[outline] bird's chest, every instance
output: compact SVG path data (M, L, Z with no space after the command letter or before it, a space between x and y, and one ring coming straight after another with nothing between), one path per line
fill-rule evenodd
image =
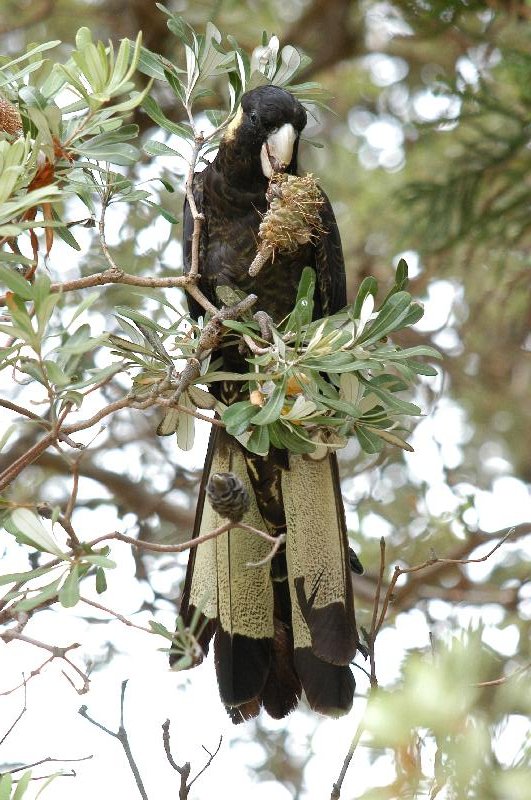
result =
M256 308L266 311L277 323L291 311L295 302L300 277L305 266L313 266L314 260L312 245L303 245L296 252L276 254L273 260L268 261L256 277L249 277L248 269L256 254L259 244L258 230L266 203L260 212L255 206L247 210L237 209L221 214L209 214L208 242L206 251L203 255L203 274L214 291L216 287L226 285L237 288L246 293L255 293L258 297Z

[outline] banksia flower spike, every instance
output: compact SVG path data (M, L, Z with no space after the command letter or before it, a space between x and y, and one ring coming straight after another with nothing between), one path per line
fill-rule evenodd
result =
M319 209L323 202L323 197L312 175L309 174L303 177L281 173L276 173L272 176L267 195L269 207L261 222L259 229L260 245L256 256L249 269L249 275L255 276L269 259L274 257L277 252L293 253L303 244L309 242L316 233L322 230Z

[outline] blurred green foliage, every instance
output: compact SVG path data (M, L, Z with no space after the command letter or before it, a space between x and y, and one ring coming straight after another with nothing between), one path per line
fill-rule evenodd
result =
M250 77L243 54L277 33L281 44L313 57L298 64L300 83L321 82L333 114L320 110L316 136L324 148L304 148L301 166L315 173L334 203L345 248L351 302L364 278L377 278L383 298L396 278L390 266L404 255L411 266L409 292L428 301L425 323L396 335L396 346L442 349L444 380L424 379L414 401L434 419L429 468L421 477L415 459L394 448L369 456L352 444L342 461L352 538L367 572L356 581L359 620L369 629L379 566L378 533L386 531L388 569L393 560L410 567L434 555L461 560L480 555L496 538L498 523L480 516L482 492L494 489L501 478L511 479L515 498L531 479L531 456L525 432L530 424L529 330L531 326L528 120L531 68L529 4L401 1L217 2L184 2L178 8L196 32L206 32L207 22L232 35L215 50L211 96L193 95L196 114L230 108L241 88L241 74ZM509 747L500 745L530 714L529 536L531 525L523 519L512 537L480 571L461 563L435 563L397 586L384 628L400 640L401 619L421 614L434 639L433 654L426 640L421 654L405 640L400 678L373 693L366 719L365 743L374 762L394 764L395 782L363 793L367 800L401 797L525 800L531 778L529 732ZM149 78L178 79L186 65L182 39L199 53L207 40L167 29L165 16L143 0L130 2L125 16L117 0L98 3L70 0L41 5L6 0L1 28L3 67L33 43L57 40L57 58L80 74L92 63L100 78L92 87L102 104L89 108L82 80L68 135L84 120L70 151L77 158L118 158L113 180L104 185L98 172L79 171L73 197L44 221L56 235L47 262L53 281L85 276L106 267L95 231L94 193L117 209L111 242L113 259L133 275L172 276L181 269L180 231L170 223L180 217L185 155L178 133L189 133L189 121L168 82L155 80L141 111L138 102ZM105 503L89 479L111 489L119 516L134 512L143 538L166 542L174 534L177 512L183 540L189 536L193 503L186 500L197 482L163 438L153 437L153 419L140 422L137 416L111 422L78 467L92 500L85 500L85 511L101 509ZM75 293L55 299L33 321L24 314L24 303L10 305L17 326L30 340L46 316L54 312L56 353L50 357L26 355L25 372L42 385L39 401L47 397L47 382L62 393L62 380L88 374L109 404L123 395L124 381L93 358L93 341L112 326L116 306L126 307L167 330L183 310L175 291L138 290L118 285L91 294L90 305ZM70 460L52 452L34 464L8 500L23 507L53 495L59 513L70 497ZM51 155L59 112L42 110L33 86L51 52L40 51L7 69L20 72L22 121L26 134L47 122L41 145ZM299 798L304 792L304 764L285 757L285 734L256 728L267 751L265 766ZM0 187L5 202L36 176L39 166L23 143L1 142L0 156L11 171ZM43 426L31 419L13 431L7 421L2 454L9 465ZM40 186L0 219L4 226L17 214L59 199L50 186ZM144 47L134 88L125 66L124 39L134 42L140 29ZM111 103L130 103L135 116L115 129L106 99L118 89L125 96ZM239 52L232 94L215 72L229 52ZM144 478L140 487L132 463L103 468L99 456L114 466L132 446ZM3 253L8 268L32 264L32 249ZM66 73L57 70L48 76L49 100ZM137 124L144 148L135 151L127 134ZM115 65L96 43L114 41ZM91 31L78 38L76 59L72 44L80 21ZM57 170L69 169L68 152L58 153ZM90 128L89 116L110 126L102 133ZM147 171L147 156L161 157L155 174ZM491 637L477 624L466 630L469 618L484 619ZM9 367L17 353L9 342L3 355ZM10 81L0 88L5 100L15 100ZM514 633L510 647L496 644L505 631ZM512 523L513 502L505 500L506 526ZM389 657L376 641L376 666ZM43 276L30 290L39 293L47 280ZM88 387L70 388L72 401ZM214 112L207 124L217 126L222 117ZM70 222L83 218L81 225L71 232ZM413 441L418 453L428 439ZM59 249L61 235L71 250ZM34 172L20 171L23 160Z

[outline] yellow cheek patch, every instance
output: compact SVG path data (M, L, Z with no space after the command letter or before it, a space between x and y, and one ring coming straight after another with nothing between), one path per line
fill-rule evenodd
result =
M224 135L224 139L228 141L232 141L242 121L243 115L243 111L240 105L236 114L227 127Z

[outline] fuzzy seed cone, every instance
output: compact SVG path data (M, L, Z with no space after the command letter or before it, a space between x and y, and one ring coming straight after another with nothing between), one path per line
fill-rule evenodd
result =
M0 98L0 130L14 136L22 132L22 121L18 110L14 105L2 98Z
M249 271L249 275L256 275L266 261L277 252L294 252L303 244L308 243L318 231L322 230L319 209L324 200L313 176L309 174L303 177L277 172L272 178L267 195L269 207L259 227L259 238L261 242L257 256Z
M323 202L323 197L312 175L302 177L281 173L274 176L268 193L270 200L270 206L263 219L259 229L259 235L263 243L267 245L275 251L295 251L300 244L309 241L316 230L320 229L319 209Z
M211 476L207 485L206 492L207 496L214 511L233 522L240 521L250 505L250 500L246 489L238 477L233 473L214 473Z

